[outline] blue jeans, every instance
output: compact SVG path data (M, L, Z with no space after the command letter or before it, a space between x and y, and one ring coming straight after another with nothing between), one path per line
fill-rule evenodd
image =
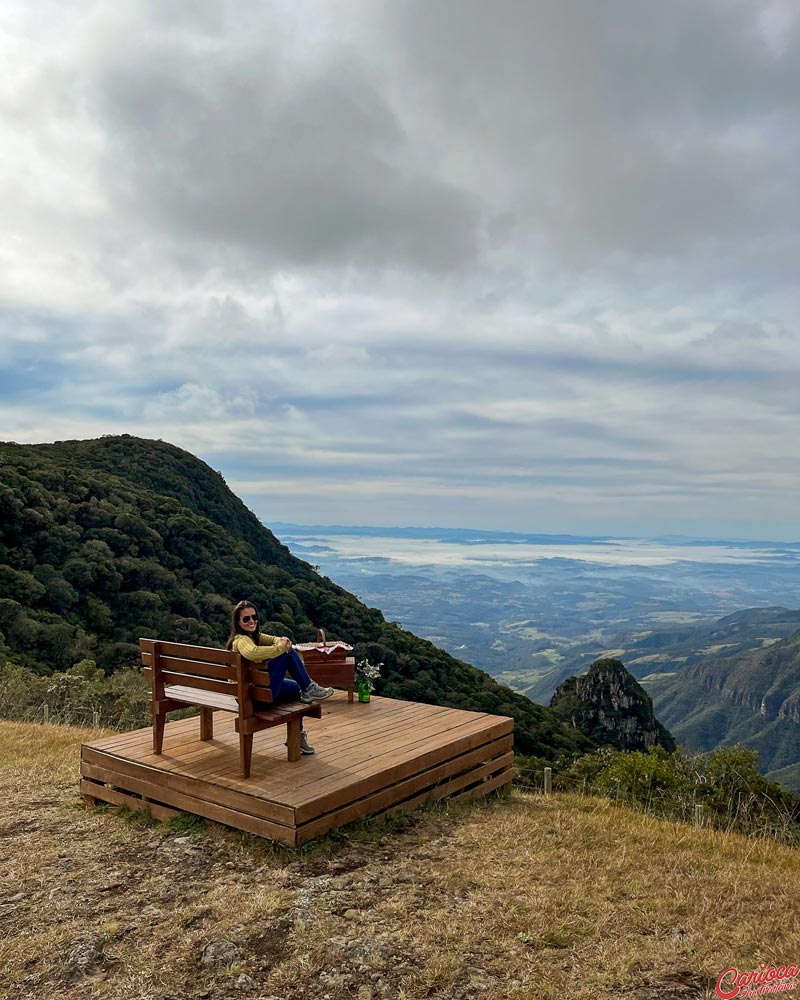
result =
M266 662L266 666L270 677L270 686L273 696L273 703L297 700L301 691L305 689L311 683L311 679L299 654L292 650ZM286 679L287 672L292 679Z

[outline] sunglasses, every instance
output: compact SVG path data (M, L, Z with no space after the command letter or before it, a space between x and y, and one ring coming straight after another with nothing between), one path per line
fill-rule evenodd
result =
M239 617L241 623L258 622L258 615L243 615Z

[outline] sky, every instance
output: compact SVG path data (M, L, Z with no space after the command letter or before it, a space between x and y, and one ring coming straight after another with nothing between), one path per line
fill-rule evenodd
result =
M463 526L516 531L800 539L800 337L800 7L792 0L383 0L252 2L245 0L4 1L0 8L0 439L31 443L125 433L172 442L208 462L265 522Z

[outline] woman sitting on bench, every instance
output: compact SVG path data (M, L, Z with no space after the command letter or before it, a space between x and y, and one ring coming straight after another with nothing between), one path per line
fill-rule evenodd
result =
M256 663L267 664L274 703L298 700L307 703L323 701L334 694L334 688L320 686L311 679L300 656L293 648L290 638L260 633L258 612L250 601L242 600L234 608L232 614L231 629L226 648L238 652L247 660ZM306 734L301 723L301 753L305 755L313 754L314 750L308 743ZM254 710L270 708L270 704L254 701ZM287 672L291 679L286 679Z

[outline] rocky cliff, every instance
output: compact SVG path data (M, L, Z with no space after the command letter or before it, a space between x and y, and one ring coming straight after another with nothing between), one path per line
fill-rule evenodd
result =
M657 744L670 751L675 750L675 741L667 729L654 717L652 699L618 659L602 658L595 661L585 675L567 678L556 690L549 706L565 720L598 745L607 745L630 750L644 750Z
M763 647L732 656L712 658L670 674L649 677L645 682L659 713L681 743L692 749L705 751L721 745L739 742L758 751L760 765L765 773L796 793L800 792L800 632L779 640L765 640Z

